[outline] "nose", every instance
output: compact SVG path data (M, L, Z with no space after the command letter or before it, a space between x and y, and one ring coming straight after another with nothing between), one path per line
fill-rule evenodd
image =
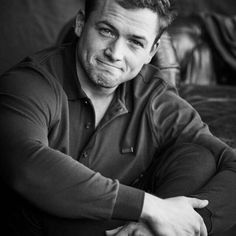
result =
M108 57L109 57L110 60L115 61L120 61L122 60L125 53L125 45L122 39L117 39L113 41L109 43L109 44L105 50L104 49L104 54Z

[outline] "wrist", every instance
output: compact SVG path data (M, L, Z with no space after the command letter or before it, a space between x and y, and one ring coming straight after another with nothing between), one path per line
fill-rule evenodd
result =
M159 213L153 210L159 207L157 206L160 204L162 204L163 199L157 197L148 193L145 193L144 198L143 206L140 217L141 220L150 222L155 214L155 218L156 218L158 214Z

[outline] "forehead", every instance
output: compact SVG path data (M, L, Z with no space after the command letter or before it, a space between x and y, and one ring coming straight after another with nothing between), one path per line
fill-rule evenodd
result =
M96 8L91 14L89 18L91 18L97 23L106 21L115 26L116 27L120 26L123 30L127 30L131 32L134 31L138 31L139 34L152 35L156 36L159 30L159 19L158 14L146 8L142 9L126 9L122 7L114 0L102 0L98 2Z

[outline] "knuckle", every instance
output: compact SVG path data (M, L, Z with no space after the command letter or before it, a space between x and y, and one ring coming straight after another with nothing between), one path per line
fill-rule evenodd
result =
M143 233L138 230L135 230L132 235L135 236L145 236Z
M185 202L188 202L190 200L186 197L184 196L181 196L180 199Z
M131 222L128 226L130 227L128 228L135 230L133 229L137 228L137 223L136 222Z
M200 226L195 228L195 233L199 234L200 232Z

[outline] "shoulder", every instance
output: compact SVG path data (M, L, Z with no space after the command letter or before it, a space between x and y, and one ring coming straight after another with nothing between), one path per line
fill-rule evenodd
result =
M150 64L144 66L138 75L133 81L134 91L138 97L146 97L150 100L151 99L159 96L166 93L171 93L175 95L173 96L178 96L178 92L175 86L164 79L161 72L157 67Z
M64 48L51 48L39 52L33 55L26 58L6 72L0 77L0 94L5 103L13 103L14 101L14 106L21 103L21 107L23 106L33 108L37 108L43 111L47 111L49 109L53 114L57 110L59 102L64 94L63 90L60 84L60 77L56 75L57 71L54 67L59 66L62 56Z
M172 84L167 81L162 77L162 73L159 71L157 67L150 65L146 65L140 72L136 79L134 81L133 88L134 94L134 101L142 101L143 104L145 104L147 112L152 115L155 114L155 118L160 118L164 117L165 118L171 114L171 115L179 113L183 114L192 113L196 113L195 109L185 100L181 97L179 95L177 88Z
M55 80L62 84L64 83L63 79L65 75L68 75L68 72L71 71L71 68L74 64L74 58L75 48L74 50L75 45L71 43L70 43L59 46L48 48L44 50L40 51L33 55L28 57L23 61L19 64L22 66L30 67L35 70L37 71L50 80Z
M61 84L63 83L63 76L61 72L64 64L63 60L65 60L65 55L69 49L67 44L66 46L49 48L38 52L31 56L29 56L13 67L2 75L0 80L1 88L8 87L8 89L12 91L12 93L15 88L15 93L21 93L26 96L32 94L34 97L38 94L42 96L47 94L47 93L52 95L56 92L62 92Z

